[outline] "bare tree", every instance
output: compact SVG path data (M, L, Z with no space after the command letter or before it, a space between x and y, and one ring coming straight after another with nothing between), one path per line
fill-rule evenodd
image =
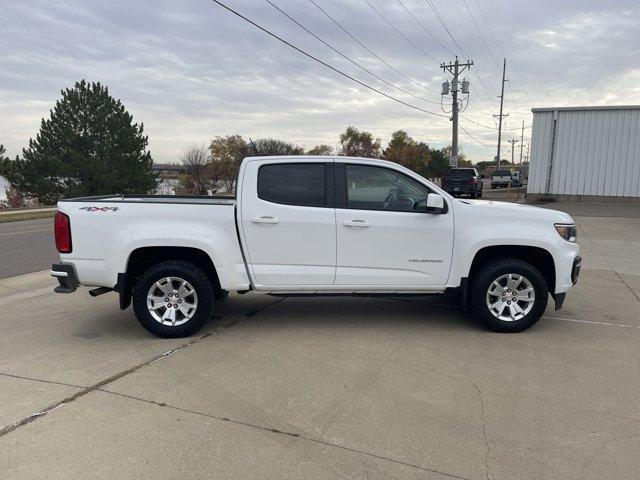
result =
M210 152L206 145L198 145L194 144L189 146L184 150L181 160L186 172L180 178L181 189L186 193L198 195L206 195L210 189L214 187L213 173Z

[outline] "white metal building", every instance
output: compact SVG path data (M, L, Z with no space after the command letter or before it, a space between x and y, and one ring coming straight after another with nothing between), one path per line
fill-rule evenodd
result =
M534 108L527 197L572 197L579 199L586 197L617 197L621 199L640 199L640 106L606 106L602 107L578 107Z

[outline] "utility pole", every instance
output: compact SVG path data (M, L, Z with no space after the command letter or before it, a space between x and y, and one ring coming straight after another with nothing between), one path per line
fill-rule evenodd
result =
M465 70L470 68L473 64L473 61L468 61L465 63L460 63L456 55L454 63L445 64L441 64L442 71L447 71L454 76L451 82L452 104L451 118L452 124L452 141L451 154L449 162L450 167L457 168L458 164L458 116L460 109L460 104L458 99L459 83L458 79L460 74ZM469 94L469 82L463 79L460 91L464 94ZM442 95L447 95L449 92L449 81L445 81L442 86Z
M522 121L521 137L520 142L520 155L519 162L520 166L522 165L523 153L524 141L523 143L524 137L524 118Z
M494 115L494 117L498 117L499 121L498 139L496 160L497 164L497 169L500 169L501 142L502 128L502 123L503 117L508 117L508 113L503 115L504 85L507 80L505 78L506 70L506 58L504 58L503 67L501 88L500 103L500 111L499 115Z
M512 159L511 164L515 166L514 160L515 148L515 144L519 142L520 141L516 139L512 139L507 142L511 144L511 155ZM520 178L518 178L517 185L517 195L516 199L519 200L520 194ZM513 179L513 173L511 173L512 177ZM510 188L511 186L511 181L510 184ZM510 168L514 168L513 166Z
M515 139L513 139L508 141L511 145L512 166L514 163L514 156L515 144L519 142L519 140Z

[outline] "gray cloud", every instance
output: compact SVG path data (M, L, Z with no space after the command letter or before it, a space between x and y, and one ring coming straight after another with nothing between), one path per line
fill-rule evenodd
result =
M448 119L426 115L378 96L296 53L207 0L111 1L21 2L3 1L3 24L0 33L0 140L14 156L34 136L62 89L83 78L104 83L146 129L156 161L176 161L187 143L200 143L216 135L236 133L251 137L272 136L289 139L307 147L320 143L336 144L338 134L348 123L371 130L385 141L398 127L434 145L446 145L451 134ZM508 59L509 88L505 97L509 128L517 128L523 119L529 125L531 107L544 105L627 104L640 103L640 84L638 19L640 8L636 1L565 1L511 2L500 0L466 0L494 57L500 62L502 50ZM438 65L402 39L361 0L316 1L379 55L403 72L437 90L444 77ZM466 114L478 123L492 126L497 100L485 92L477 77L481 77L493 96L499 91L499 70L487 52L461 0L433 0L455 38L475 62L470 103ZM440 106L402 95L355 67L318 42L263 1L225 0L228 4L311 53L367 83L416 105L439 112ZM439 94L423 90L390 70L357 45L306 0L272 0L289 13L350 57L402 88L438 102ZM444 62L453 57L422 30L397 1L370 0L382 13L425 51ZM464 127L488 148L461 134L463 150L476 161L493 157L497 132L462 120ZM424 0L403 0L407 6L448 49L457 50ZM498 49L483 21L477 5L481 7L499 44ZM509 129L507 138L520 132Z

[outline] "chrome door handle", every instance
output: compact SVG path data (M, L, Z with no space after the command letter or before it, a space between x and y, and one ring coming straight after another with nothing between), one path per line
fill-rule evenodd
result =
M357 219L353 220L348 220L343 222L343 225L347 227L364 228L368 228L372 225L371 224L364 220Z
M279 219L275 217L269 216L263 216L259 217L255 217L250 220L254 223L263 224L277 224L279 223Z

